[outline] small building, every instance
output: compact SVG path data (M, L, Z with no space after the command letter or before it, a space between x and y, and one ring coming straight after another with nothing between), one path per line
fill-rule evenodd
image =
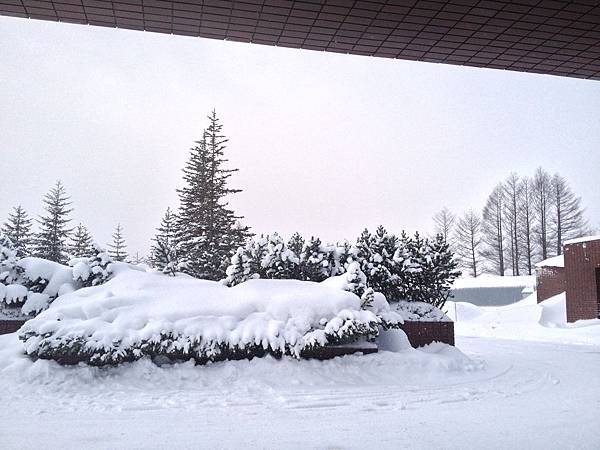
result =
M534 290L536 285L536 278L533 276L503 276L483 274L475 278L468 277L456 279L450 290L450 299L455 302L466 302L471 303L477 306L502 306L511 304L519 301L531 294Z
M568 322L574 322L580 320L600 318L600 236L591 236L565 241L563 248L563 254L538 263L536 267L538 303L562 292L566 293L566 313Z
M600 318L600 236L595 236L566 241L563 248L565 264L567 322L572 322L584 319Z

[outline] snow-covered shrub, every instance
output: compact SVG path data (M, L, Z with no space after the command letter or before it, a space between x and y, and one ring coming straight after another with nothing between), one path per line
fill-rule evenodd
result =
M18 263L23 271L23 278L22 285L28 289L27 298L22 308L23 314L35 314L47 308L54 299L61 295L72 292L79 287L73 278L73 268L61 264L40 258L31 257L21 259Z
M0 235L0 283L7 285L17 282L21 277L22 271L17 263L18 259L17 252L12 243L7 237Z
M366 276L361 270L358 262L354 262L348 265L346 273L337 276L331 277L321 282L322 285L346 291L351 292L361 299L361 308L372 312L378 316L384 329L393 328L397 328L403 323L403 319L402 315L392 310L384 295L373 290L366 285Z
M266 256L269 239L268 237L262 236L256 239L252 238L248 239L244 247L240 247L232 257L230 264L226 270L227 277L221 282L227 286L234 286L250 279L263 278L266 276L265 269L261 263Z
M229 359L249 358L265 355L300 357L305 352L313 351L327 345L349 343L365 337L373 339L385 324L378 314L401 323L403 319L376 302L377 309L362 310L360 299L352 293L317 283L294 280L251 280L231 288L215 282L183 277L169 277L123 268L105 285L88 288L84 294L77 290L56 300L52 307L26 323L19 333L27 355L67 363L85 362L98 366L136 360L145 356L184 360L192 359L199 363Z
M423 238L417 233L412 238L403 232L399 238L393 235L388 234L384 228L380 226L372 236L366 229L361 235L356 244L357 251L356 258L367 277L367 285L376 291L383 293L388 300L392 302L403 300L426 302L438 307L442 307L449 295L450 288L454 279L460 275L452 253L441 235L431 239Z
M337 254L337 248L332 245L324 245L319 238L311 237L303 250L300 263L301 277L303 280L307 280L319 282L338 274L337 265L338 267Z
M82 287L96 286L107 282L113 274L112 269L112 260L106 251L97 246L95 248L96 255L88 258L79 258L74 261L73 270L72 268L73 279Z
M411 238L404 232L398 237L387 232L381 225L373 235L366 228L353 246L347 240L338 245L322 244L320 239L313 237L307 242L296 232L287 246L277 233L257 240L252 239L235 253L226 272L227 276L223 283L228 286L233 286L255 278L296 279L319 282L350 271L356 275L356 265L366 277L365 289L370 291L355 292L368 306L374 293L381 292L390 303L405 300L427 302L441 308L449 295L450 288L455 278L460 275L452 253L441 235L424 239L417 233ZM301 248L302 252L298 255L295 251Z
M273 233L268 239L265 253L261 260L261 265L262 271L261 278L280 279L292 279L297 270L299 259L287 246L285 242L277 233Z

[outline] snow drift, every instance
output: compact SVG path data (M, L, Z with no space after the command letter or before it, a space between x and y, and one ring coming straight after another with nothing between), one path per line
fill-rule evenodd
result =
M45 359L53 359L66 364L86 362L92 365L107 365L136 360L145 356L184 360L193 359L198 363L228 359L250 358L267 354L299 357L303 351L311 351L330 344L342 344L352 342L361 337L373 338L378 334L380 325L387 329L402 324L402 317L378 300L374 310L361 310L361 301L355 294L316 283L293 280L251 280L230 289L219 283L185 277L170 277L159 274L136 271L122 266L110 281L103 285L81 289L59 297L50 308L25 324L19 332L28 355ZM386 315L384 321L377 313Z

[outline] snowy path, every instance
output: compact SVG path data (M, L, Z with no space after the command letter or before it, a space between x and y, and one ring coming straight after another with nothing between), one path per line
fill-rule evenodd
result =
M377 448L598 448L598 413L600 409L600 346L553 344L483 338L458 338L458 347L474 361L468 362L446 348L431 354L414 351L403 354L384 353L325 362L259 360L228 363L202 368L184 365L175 369L159 369L149 363L140 362L123 370L103 373L87 368L58 368L46 362L32 364L24 358L4 369L0 383L0 448L54 448L365 448L370 441ZM15 347L3 336L0 348Z

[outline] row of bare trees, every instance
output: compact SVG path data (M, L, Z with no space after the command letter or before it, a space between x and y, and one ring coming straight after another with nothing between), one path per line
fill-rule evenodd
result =
M584 210L581 205L581 199L574 194L565 178L558 173L551 175L540 167L536 171L533 177L522 177L513 172L505 180L494 187L481 213L472 209L458 217L446 207L434 215L435 232L442 234L460 259L462 266L475 276L485 272L490 272L503 276L507 274L517 275L533 273L534 263L562 253L562 245L566 240L582 236L593 232L584 217Z

